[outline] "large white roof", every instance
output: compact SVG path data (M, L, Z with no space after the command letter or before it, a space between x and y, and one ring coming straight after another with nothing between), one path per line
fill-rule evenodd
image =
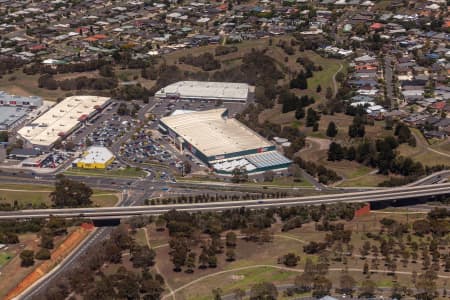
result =
M189 143L199 150L208 157L221 155L272 146L272 144L235 119L230 119L222 117L226 109L222 108L205 111L202 111L166 117L161 119L162 124L163 123Z
M90 96L73 96L65 99L53 107L51 109L28 125L19 130L20 135L34 145L39 145L48 147L58 140L59 137L68 133L80 122L80 118L87 118L95 112L97 107L103 107L110 98L106 97Z
M89 163L105 163L114 158L113 154L110 150L105 147L93 146L92 146L87 149L82 158L79 159L80 162Z
M156 92L155 96L162 98L173 96L176 96L183 99L208 99L213 100L236 101L246 101L248 96L249 89L249 85L245 83L212 82L196 81L181 81L169 85Z

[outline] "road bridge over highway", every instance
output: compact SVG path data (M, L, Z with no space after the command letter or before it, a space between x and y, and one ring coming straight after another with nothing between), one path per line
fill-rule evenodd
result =
M44 218L53 216L67 218L75 218L80 217L92 219L108 219L123 218L141 215L159 215L172 210L191 212L221 211L231 209L238 209L244 207L250 209L263 209L275 207L309 205L315 205L341 203L356 203L394 201L409 199L427 198L435 196L450 195L450 183L438 184L420 186L392 188L388 189L359 192L353 192L315 196L294 197L235 201L227 201L203 203L179 204L139 206L128 206L89 208L40 209L5 212L0 212L0 220L14 219Z

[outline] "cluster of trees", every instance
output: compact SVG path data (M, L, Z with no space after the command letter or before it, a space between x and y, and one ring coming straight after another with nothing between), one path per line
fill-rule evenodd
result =
M18 68L22 67L22 66L27 64L27 61L22 60L19 58L7 56L1 56L0 59L0 77L9 73L11 73Z
M340 204L338 205L330 205L318 207L302 207L278 208L277 213L283 222L282 231L288 231L296 228L300 228L302 225L313 221L317 223L322 219L324 224L321 227L317 226L317 230L340 230L344 228L332 227L327 225L329 221L344 220L348 221L352 220L356 209L360 208L361 205L357 204Z
M196 56L189 54L180 58L179 57L179 62L201 68L204 71L211 71L216 70L221 68L221 65L219 61L215 59L213 55L210 53L206 53Z
M50 194L51 200L54 206L58 208L67 207L82 207L89 206L93 203L90 198L93 193L92 189L88 186L81 182L75 181L68 178L61 174L57 174L55 185L55 190Z
M119 87L111 91L113 97L127 101L134 100L142 100L145 102L143 103L148 103L149 97L154 93L150 90L144 87L139 83L138 84L132 85L124 85Z
M408 126L401 123L397 123L394 130L394 134L397 138L399 143L401 144L403 143L407 143L411 146L416 146L416 140L409 127Z
M50 259L51 255L50 250L54 248L53 238L58 235L63 235L67 233L67 225L64 219L50 218L45 227L42 228L39 234L40 238L40 242L39 246L41 247L36 253L32 250L25 249L20 253L21 263L21 267L28 267L34 265L34 259L42 260L46 260Z
M45 220L39 219L30 219L32 220L20 221L13 220L11 221L0 221L0 243L5 244L14 244L19 242L19 238L18 235L24 233L30 232L35 233L39 232L45 225Z
M257 193L235 194L216 194L212 195L208 194L190 195L183 195L175 197L150 199L146 201L147 205L164 204L202 203L224 201L235 201L256 199L267 198L280 198L289 196L287 192L275 192L273 193Z
M214 268L218 266L218 255L225 254L226 261L233 261L235 258L235 249L237 245L237 235L232 231L228 231L225 236L225 247L221 239L221 233L226 230L228 226L220 222L223 216L217 214L213 216L195 216L181 212L172 211L159 218L161 223L165 224L171 238L169 245L171 249L169 253L175 272L180 272L184 267L186 273L193 273L195 269ZM210 238L199 240L196 236L198 231L209 235ZM194 248L200 243L199 254L194 251ZM236 224L237 228L244 226ZM161 225L156 225L162 230ZM270 226L271 222L266 226Z
M122 116L127 115L129 115L135 117L138 112L140 108L139 104L135 103L132 103L130 106L123 102L121 102L117 110L117 114Z
M52 74L50 75L69 73L86 72L98 70L105 66L110 66L111 62L105 59L91 59L93 60L65 64L61 64L54 66L45 65L41 63L35 63L27 65L23 69L23 73L28 75L45 74Z
M164 290L164 279L158 273L151 269L154 263L155 254L153 250L136 244L131 237L125 226L122 225L112 231L110 237L95 248L86 255L76 268L64 277L59 279L55 285L46 290L44 295L46 299L63 299L68 297L72 293L80 296L86 299L160 299L161 295ZM106 263L115 264L121 264L124 251L129 251L132 263L132 268L126 268L122 265L114 272L110 274L105 274L101 271L101 267ZM133 222L131 225L145 226L150 220L143 222Z
M281 48L285 53L285 54L289 55L293 55L295 52L295 50L293 46L295 45L295 40L290 40L290 42L283 40L279 40L279 43L278 41L277 46Z
M252 51L244 55L242 59L242 63L238 66L228 69L214 72L214 73L210 79L216 81L244 82L255 86L255 94L256 102L266 108L272 107L277 94L277 80L284 78L284 74L278 69L276 61L265 53L268 49L260 50L252 49Z
M314 103L315 101L313 97L309 97L306 95L298 97L293 93L286 90L282 90L279 95L278 102L282 104L282 113L286 113L295 110L295 115L296 119L300 119L305 117L305 107L309 106L309 105Z
M220 45L215 48L215 56L221 56L236 52L238 51L238 48L235 46L222 46Z
M113 78L99 77L91 78L84 76L68 79L61 80L59 81L55 80L53 76L48 74L44 74L38 78L38 86L41 88L45 88L51 90L55 90L59 88L62 90L81 90L85 89L92 90L104 90L116 88L118 84L117 78Z
M320 114L312 108L310 108L312 107L308 108L306 118L306 127L313 127L313 131L317 131L319 126L320 116Z
M317 263L313 263L311 259L307 258L305 262L304 273L300 275L295 278L294 283L295 287L293 288L292 292L299 293L312 292L313 297L317 298L321 298L329 294L332 287L332 283L326 276L328 272L329 266L327 259L321 255Z
M309 174L314 177L318 178L319 182L326 184L332 183L338 181L342 179L336 172L323 166L310 161L306 161L299 157L295 157L297 158L294 158L294 163L296 163L299 167L303 169Z
M406 268L409 263L416 264L421 261L423 271L419 276L414 269L412 279L416 288L415 292L397 283L393 287L392 296L400 299L406 295L415 295L417 299L431 299L438 296L436 286L437 273L441 268L446 272L450 270L450 255L444 253L446 242L445 236L450 232L449 218L450 214L444 207L430 211L425 219L420 219L413 222L412 227L405 223L389 218L384 218L380 220L382 227L379 232L370 231L366 233L366 240L359 250L361 259L366 260L362 273L368 277L359 284L358 293L359 297L374 297L376 290L376 285L370 278L370 269L379 269L383 264L389 271L388 275L395 276L398 261ZM347 261L346 256L351 256L353 252L351 241L352 230L344 229L344 223L329 223L337 217L331 218L328 210L320 215L316 214L324 208L320 207L315 210L311 208L286 208L280 209L280 216L285 220L287 216L294 218L301 217L308 220L308 215L314 216L317 223L321 218L323 223L315 225L317 230L332 231L326 234L324 242L311 242L303 247L306 253L315 253L320 257L315 264L309 259L305 260L304 273L296 277L293 288L286 292L289 297L297 293L312 292L315 297L322 297L329 294L333 285L326 277L330 260L341 261L346 265ZM345 269L335 287L337 292L352 295L356 292L357 282L349 274ZM295 256L288 254L281 258L278 262L296 263ZM380 256L384 261L380 262Z
M295 77L295 78L290 81L290 85L289 85L291 89L295 89L296 88L302 90L306 90L308 87L307 78L308 78L303 70Z
M345 159L350 161L354 160L374 168L378 168L379 173L387 175L389 172L405 176L419 177L419 176L435 170L443 169L445 166L437 166L433 168L425 168L420 162L416 162L408 157L398 156L395 150L399 144L399 140L392 136L388 136L383 139L378 139L374 141L368 140L363 141L356 147L352 146L346 147L334 142L331 143L328 151L328 160L333 161L339 161Z
M142 67L141 70L141 77L145 79L152 80L156 80L158 76L157 75L157 69L155 68L156 67L152 65L148 67Z
M352 123L353 124L349 125L348 132L348 136L352 138L363 137L364 137L365 133L365 129L366 117L363 115L357 114L353 119Z
M232 172L232 176L231 181L234 183L243 183L248 181L248 173L245 167L236 167Z
M236 116L236 118L260 134L268 139L271 139L276 136L281 137L288 139L291 143L290 147L284 149L284 153L286 157L292 158L298 151L304 147L305 143L305 134L296 128L289 126L283 126L266 121L263 123L259 123L258 119L258 115L260 111L255 105L249 105L242 114Z

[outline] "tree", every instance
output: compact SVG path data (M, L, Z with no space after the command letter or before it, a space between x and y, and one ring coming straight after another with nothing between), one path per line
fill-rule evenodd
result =
M360 258L365 259L367 255L368 255L371 248L370 242L369 241L365 241L365 242L362 247L361 249L360 247L360 252L362 257Z
M369 266L367 262L365 262L363 268L363 274L367 275L369 272Z
M336 81L340 83L342 83L345 79L345 75L344 73L340 71L340 72L337 73L335 77Z
M328 137L335 137L337 135L338 131L336 126L334 122L332 120L328 125L327 129L326 134Z
M266 282L263 282L253 285L250 291L250 300L276 300L278 296L278 292L277 289L273 283Z
M104 77L113 77L115 76L114 71L111 65L107 64L109 65L103 65L99 70L99 74Z
M349 137L353 138L358 137L364 137L365 133L365 129L364 124L360 116L355 116L353 120L353 123L349 126L348 133Z
M291 267L295 267L298 263L300 259L301 258L293 253L288 253L282 257L282 263L286 266Z
M216 288L212 290L213 298L215 300L220 300L222 299L221 294L222 296L222 290L220 288Z
M296 277L294 281L295 288L300 292L302 293L311 291L313 283L314 277L311 273L307 272L309 273L304 273Z
M213 253L208 256L208 267L211 268L216 268L217 266L217 258L215 253Z
M236 247L237 241L237 237L235 233L231 231L226 234L226 239L225 241L226 247L232 247L232 248Z
M199 256L199 268L202 269L206 268L208 263L208 256L207 251L205 247L203 247L201 254Z
M437 276L435 272L430 270L421 273L416 282L416 291L417 289L416 299L426 300L431 299L435 299L437 295L437 291L436 282Z
M186 262L186 273L193 273L194 271L196 259L196 253L194 252L190 252L188 255Z
M154 265L154 260L156 256L155 250L151 249L150 249L146 246L134 244L130 249L131 257L130 261L131 260L134 268L147 268Z
M315 122L313 126L313 132L317 132L319 129L319 122Z
M376 283L369 279L365 279L361 284L360 288L360 292L359 297L367 298L371 298L374 297L376 287Z
M349 272L345 272L341 275L340 280L340 292L342 293L349 294L349 295L353 294L354 289L356 285L356 282L354 278L347 273Z
M292 89L297 88L302 90L306 90L308 88L307 77L304 71L302 70L297 76L297 77L291 80L290 84L290 88Z
M246 169L244 168L246 167L236 167L232 172L232 177L231 181L234 183L238 183L247 182L248 180L248 174Z
M174 271L178 272L181 271L181 267L185 265L186 259L189 251L188 242L186 238L182 238L176 237L172 239L171 239L169 243L171 250L169 253L172 259L172 260L174 267Z
M400 300L401 299L405 296L406 292L406 287L400 285L399 283L395 282L392 288L391 297L392 299L396 299Z
M87 186L83 183L68 179L64 175L58 174L56 178L57 180L55 183L55 189L50 195L52 202L55 207L75 207L88 206L92 204L90 198L93 192L91 188Z
M105 255L110 263L119 264L122 260L122 250L114 241L108 240L105 244Z
M344 157L344 153L343 149L340 144L333 142L332 142L329 147L328 154L328 160L331 161L339 161L343 159Z
M246 294L245 291L239 288L238 288L233 291L234 299L237 300L243 300Z
M311 107L307 109L306 123L306 127L310 127L314 126L314 124L320 120L320 118L316 111L312 108Z
M40 245L42 248L49 249L53 249L54 247L53 240L53 236L48 233L49 232L43 231L42 231L40 235L41 237Z
M184 176L191 173L192 169L192 166L189 161L184 161L182 166L183 168L182 176Z
M297 107L295 111L295 117L297 120L301 119L305 117L305 111L304 107Z
M230 262L235 260L235 252L233 248L229 248L227 249L225 254L227 258L226 260Z
M34 251L30 250L23 250L20 254L21 262L21 266L24 267L28 267L34 265Z
M121 116L129 115L130 113L130 111L126 103L122 102L119 105L118 109L117 110L117 114Z
M413 223L413 229L417 235L422 236L431 232L431 226L429 221L425 220L418 220Z
M51 255L50 251L48 249L42 248L36 253L35 258L39 260L46 260L50 259Z
M314 280L313 287L313 291L312 293L313 297L318 298L318 299L323 297L329 294L332 287L332 283L330 280L323 276L317 276Z

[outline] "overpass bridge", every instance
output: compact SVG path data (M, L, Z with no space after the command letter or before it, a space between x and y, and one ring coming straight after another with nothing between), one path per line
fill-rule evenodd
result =
M136 206L101 207L97 208L73 208L51 209L41 209L0 212L0 220L17 219L44 218L53 216L67 218L111 219L117 219L142 215L158 215L163 214L171 210L190 212L198 212L219 211L242 208L253 209L263 209L286 206L316 205L342 203L358 203L392 201L408 199L414 199L437 196L450 195L450 183L428 185L403 187L393 188L360 192L354 192L314 196L292 197L284 198L213 202L205 203L174 204L162 205Z

